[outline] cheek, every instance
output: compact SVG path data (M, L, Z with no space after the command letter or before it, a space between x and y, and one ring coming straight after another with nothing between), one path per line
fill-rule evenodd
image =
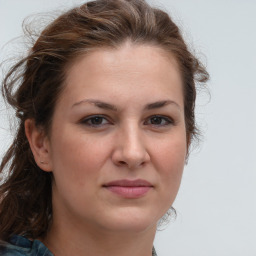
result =
M66 136L67 132L64 132L60 135L58 135L53 138L52 143L53 147L51 152L53 167L53 172L55 176L61 174L61 179L65 179L74 181L81 186L85 184L89 177L94 177L98 170L100 170L105 161L107 156L106 151L106 143L100 142L86 135L81 135L81 133L74 134L70 133Z
M186 141L185 137L180 137L180 139L173 139L167 140L161 144L161 148L156 149L156 164L159 171L160 178L162 184L164 184L163 188L167 189L176 195L180 184L184 166L185 162L186 154L187 151L186 146Z
M186 137L184 136L176 136L178 137L167 138L163 140L161 144L157 147L155 149L155 154L158 161L162 166L161 170L162 169L169 173L171 170L176 171L174 170L178 171L183 168L185 161L187 151L186 142Z
M100 174L106 158L106 150L103 151L104 148L101 142L95 144L95 139L90 139L90 137L86 135L81 135L81 133L76 133L79 135L69 133L69 136L65 136L66 132L63 132L62 135L54 136L56 137L52 140L53 146L52 150L53 170L53 174L55 182L54 185L54 192L56 197L71 211L75 209L81 210L79 205L87 205L91 204L91 200L97 201L96 195L98 187Z

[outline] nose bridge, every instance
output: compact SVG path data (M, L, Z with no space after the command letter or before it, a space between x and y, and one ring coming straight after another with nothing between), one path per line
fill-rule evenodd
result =
M128 155L136 157L138 154L143 152L144 150L143 140L141 132L137 124L135 124L135 122L128 125L127 125L123 132L123 140L122 144L123 152Z
M137 167L143 164L149 160L149 154L148 154L146 146L143 139L143 135L142 131L137 122L133 120L128 123L130 124L126 124L120 131L118 145L117 151L118 149L118 155L117 159L119 164L122 163L122 165L126 164L129 168L132 168Z

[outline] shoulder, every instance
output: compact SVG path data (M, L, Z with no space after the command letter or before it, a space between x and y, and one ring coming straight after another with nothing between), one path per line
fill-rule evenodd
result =
M9 242L0 241L0 255L3 256L53 256L53 255L47 248L43 243L38 240L31 241L24 237L14 235L16 236L12 236Z

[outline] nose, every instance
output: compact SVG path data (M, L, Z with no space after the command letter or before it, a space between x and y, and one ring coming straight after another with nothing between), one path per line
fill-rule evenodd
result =
M119 132L118 136L116 138L115 147L114 151L112 155L112 159L115 164L119 166L125 166L129 168L129 169L133 169L138 168L144 165L148 162L150 161L150 156L147 149L141 134L139 130L140 129L135 127L131 127L129 128Z

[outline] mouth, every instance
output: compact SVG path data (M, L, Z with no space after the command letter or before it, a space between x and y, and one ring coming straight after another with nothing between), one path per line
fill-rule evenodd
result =
M139 198L145 195L152 189L153 189L153 185L147 181L142 179L139 179L135 180L120 180L112 181L102 186L105 188L109 191L121 197L125 198L134 199Z

